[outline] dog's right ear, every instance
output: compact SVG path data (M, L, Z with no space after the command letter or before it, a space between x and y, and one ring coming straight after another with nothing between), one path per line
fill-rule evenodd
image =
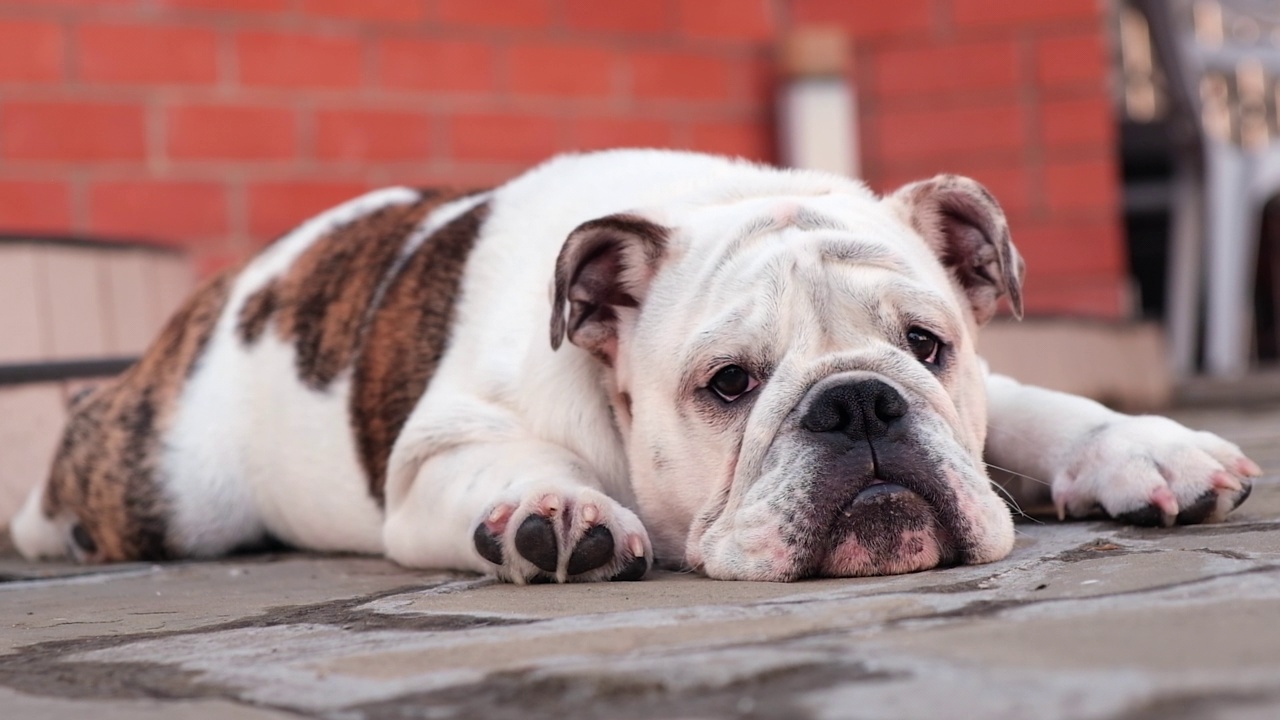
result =
M556 262L550 336L552 348L557 350L565 338L611 365L616 356L619 310L638 307L666 251L669 229L639 216L630 214L618 214L586 222L574 230L565 241Z

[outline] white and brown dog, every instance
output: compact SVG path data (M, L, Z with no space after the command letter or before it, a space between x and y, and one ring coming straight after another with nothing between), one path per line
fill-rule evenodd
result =
M71 554L84 561L211 557L273 538L301 548L381 553L404 565L488 571L513 582L639 579L657 559L719 578L772 580L910 572L946 564L991 562L1009 554L1015 536L1010 511L991 486L983 460L1050 483L1060 515L1101 511L1122 521L1152 525L1220 520L1246 497L1258 468L1231 443L1162 418L1122 416L1090 401L989 376L975 353L974 336L1005 295L1020 312L1022 264L996 201L973 180L943 175L878 198L857 182L826 174L780 170L685 152L615 151L558 158L492 191L453 195L399 188L377 191L320 215L280 239L240 271L210 280L173 319L144 358L122 377L77 401L51 471L12 526L17 546L27 558Z

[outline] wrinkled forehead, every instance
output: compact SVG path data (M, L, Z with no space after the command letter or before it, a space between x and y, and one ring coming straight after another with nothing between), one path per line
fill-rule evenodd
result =
M944 330L960 321L960 306L942 267L924 241L884 205L874 198L843 195L763 198L687 209L675 224L682 248L674 265L663 272L663 291L652 294L653 300L675 306L658 311L669 324L674 310L689 325L681 335L716 342L724 332L738 328L791 342L798 339L827 346L849 345L867 337L888 336L905 320Z

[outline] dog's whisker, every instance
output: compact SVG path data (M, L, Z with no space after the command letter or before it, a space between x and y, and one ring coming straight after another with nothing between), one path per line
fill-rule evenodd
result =
M1029 515L1023 511L1010 491L993 482L992 485L1004 495L1008 502L1017 513L1028 520L1040 524L1044 524L1043 521L1037 519Z
M1047 481L1021 473L984 461L984 463L987 467L1004 472L1008 473L1017 477L1024 478L1049 487L1052 484Z

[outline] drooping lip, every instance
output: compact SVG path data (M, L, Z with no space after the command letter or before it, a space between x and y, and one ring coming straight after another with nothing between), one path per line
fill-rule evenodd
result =
M956 545L956 533L944 524L942 514L921 494L904 485L880 478L875 478L862 486L840 509L810 556L806 576L842 577L897 574L953 565L964 556ZM930 557L920 564L921 553Z
M900 484L876 478L875 478L853 497L843 508L846 509L861 502L866 502L880 495L889 494L900 491L911 492Z
M815 508L817 514L813 516L817 527L822 528L821 536L811 548L810 561L820 563L825 555L842 542L854 529L848 526L855 516L869 509L863 506L869 503L878 504L895 491L903 491L915 501L911 505L923 504L922 512L928 513L928 519L948 545L946 555L962 562L966 555L964 524L953 490L947 488L943 470L929 471L927 476L922 473L884 473L877 467L874 475L864 479L846 475L836 484L841 487L837 497L828 497L826 510Z

